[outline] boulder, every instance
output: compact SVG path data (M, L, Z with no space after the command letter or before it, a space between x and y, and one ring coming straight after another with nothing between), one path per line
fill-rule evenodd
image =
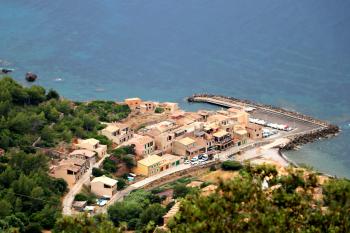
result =
M27 72L25 76L25 79L29 82L33 82L37 79L37 75L31 72Z

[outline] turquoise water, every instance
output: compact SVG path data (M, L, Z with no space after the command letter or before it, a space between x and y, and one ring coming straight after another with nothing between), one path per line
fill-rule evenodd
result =
M175 101L180 102L185 109L195 109L199 106L185 104L184 98L196 92L216 93L244 98L285 107L333 122L341 126L343 130L339 137L309 145L296 152L288 153L289 157L298 162L305 162L322 171L340 176L350 177L350 126L350 45L350 2L346 0L331 1L323 0L298 1L288 0L255 1L245 0L196 0L170 1L166 0L124 1L111 0L97 1L0 0L0 66L16 67L14 77L22 82L26 71L33 71L39 75L38 84L57 89L66 97L77 100L104 99L121 100L126 97L137 96L145 99Z

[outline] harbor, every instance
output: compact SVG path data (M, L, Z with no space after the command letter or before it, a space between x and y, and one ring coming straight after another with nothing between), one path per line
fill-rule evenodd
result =
M192 96L187 98L188 102L197 103L206 103L228 108L244 108L250 115L250 122L253 118L254 123L260 123L270 128L271 124L276 125L283 125L292 130L283 130L279 132L280 136L290 139L289 143L285 145L282 149L289 150L294 149L304 144L309 143L322 138L327 138L338 134L340 131L339 127L322 120L317 119L300 113L269 105L258 103L252 101L219 95L205 94L195 94Z

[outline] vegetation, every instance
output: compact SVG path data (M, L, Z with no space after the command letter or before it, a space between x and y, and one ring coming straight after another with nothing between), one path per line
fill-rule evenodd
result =
M127 117L131 110L125 105L119 105L110 101L94 101L87 104L83 103L74 103L67 100L60 99L57 92L50 90L46 93L45 89L39 86L23 87L10 78L6 77L0 80L0 147L6 150L12 147L19 147L26 151L31 151L32 144L40 137L36 146L43 147L52 147L62 141L71 142L73 137L86 138L93 137L99 140L103 144L111 145L111 142L104 136L98 134L98 131L104 127L99 121L104 120L115 120Z
M155 112L155 113L159 114L164 112L164 108L158 107L156 107Z
M53 233L59 233L63 232L76 233L86 232L91 233L120 233L126 229L122 226L117 229L110 220L108 220L107 216L103 215L98 215L93 217L89 217L85 214L80 214L82 215L77 215L72 217L70 216L66 216L58 220L53 230Z
M239 170L243 167L239 162L235 161L225 161L221 164L221 168L226 171L230 170L233 171Z
M204 196L197 193L190 194L182 202L180 211L170 222L168 226L172 232L295 232L350 232L350 222L349 217L350 211L350 180L330 180L323 188L323 198L319 199L313 195L314 190L321 187L315 179L314 175L292 170L286 176L278 176L273 166L248 166L242 171L240 176L228 181L221 181L215 194ZM262 180L270 176L269 185L274 187L265 191L262 187Z
M103 144L111 145L110 141L105 137L98 134L98 130L104 127L99 121L104 120L117 120L127 117L130 112L129 107L106 101L95 101L87 104L83 103L75 103L60 98L59 94L53 90L47 91L39 86L24 87L8 77L0 78L0 148L5 149L6 154L0 158L0 232L39 232L43 229L51 229L61 213L60 197L67 191L67 183L62 179L53 179L48 174L48 161L46 156L37 152L37 147L53 147L62 142L70 143L74 137L85 138L95 137ZM90 196L82 193L75 198L84 199L91 200Z
M109 208L108 211L109 218L110 218L118 228L124 222L126 222L129 230L134 230L136 229L140 231L144 230L148 228L154 229L156 225L162 225L162 217L166 212L165 208L159 204L161 200L158 196L144 190L136 190L126 197L123 202L118 202Z
M51 229L55 223L56 219L60 216L61 208L60 198L67 189L67 185L65 181L61 179L54 179L48 176L47 157L41 154L29 154L22 151L16 151L12 150L3 157L1 157L0 168L0 231L11 232L16 230L19 232L39 232L43 229Z
M121 105L116 103L112 101L93 101L86 104L79 104L78 110L82 110L82 111L97 115L99 120L101 121L108 122L117 121L121 120L125 118L129 115L131 111L128 105Z
M91 192L89 187L88 187L84 185L80 193L79 193L75 196L74 201L87 201L87 204L92 204L96 203L96 195Z

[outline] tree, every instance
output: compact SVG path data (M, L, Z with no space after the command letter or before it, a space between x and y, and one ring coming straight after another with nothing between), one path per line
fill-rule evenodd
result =
M222 169L227 171L229 170L234 171L239 170L243 167L239 162L235 161L224 161L221 165L221 167Z
M144 210L140 216L140 221L142 225L146 225L151 221L152 221L157 225L162 225L163 223L163 218L162 218L165 214L166 213L166 209L159 204L157 203L149 205L145 210Z
M292 171L286 176L277 181L281 186L274 189L263 190L261 181L263 177L261 174L269 175L274 170L264 167L259 167L253 172L249 172L243 176L236 177L232 180L225 181L221 181L217 190L214 194L207 196L203 196L197 193L188 196L181 202L180 211L168 224L171 232L274 232L348 232L350 228L349 221L349 208L347 205L349 198L349 181L341 181L341 185L331 182L325 186L325 202L326 206L322 206L318 200L313 199L312 193L313 187L306 185L299 180L304 176L296 171ZM327 202L328 198L331 200L340 200L340 202L335 204L336 208L332 208L331 202ZM299 187L304 187L305 191L297 191ZM323 207L326 207L327 211L324 211ZM250 166L247 170L252 171Z
M125 179L121 178L116 179L118 180L117 187L118 190L121 190L125 188L126 184L126 183Z
M121 228L116 228L111 221L109 221L105 215L101 215L90 217L85 214L81 214L72 217L70 216L66 216L58 220L53 230L54 233L59 233L63 232L76 233L86 232L93 233L121 233L123 229Z
M156 111L154 112L159 114L164 112L164 108L158 107L154 110Z
M175 185L173 189L174 189L174 198L179 198L184 197L190 192L190 188L185 186L184 184L178 184L176 185Z
M97 168L93 168L92 171L92 175L95 177L99 177L104 175L105 174L101 169Z
M46 100L55 99L57 99L58 100L60 96L59 95L55 90L51 89L50 89L46 95Z
M119 226L121 222L128 222L139 217L143 210L142 206L138 203L134 201L125 201L121 202L118 202L110 207L108 210L108 215L109 217L113 222L116 226Z

